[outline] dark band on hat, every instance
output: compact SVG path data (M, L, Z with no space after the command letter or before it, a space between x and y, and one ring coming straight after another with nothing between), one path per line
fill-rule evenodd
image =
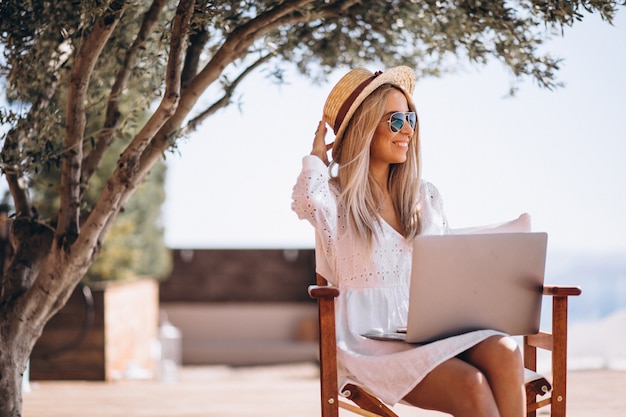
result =
M361 83L352 93L346 100L342 105L338 112L333 128L334 132L336 135L347 113L354 102L358 96L365 88L368 85L378 76L382 74L382 71L376 71L373 75Z

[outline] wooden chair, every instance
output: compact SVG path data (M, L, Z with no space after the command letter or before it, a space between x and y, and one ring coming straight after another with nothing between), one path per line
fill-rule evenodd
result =
M552 296L552 331L548 333L541 331L535 335L525 336L523 340L523 352L526 371L527 416L535 417L537 409L550 405L551 409L551 417L565 417L566 413L567 342L567 327L568 297L580 295L582 290L578 287L552 286L544 286L543 295ZM359 386L348 384L343 387L343 392L339 393L337 373L335 322L335 299L339 294L337 287L329 286L324 276L317 274L317 284L309 287L309 295L318 301L321 402L321 417L338 417L340 407L364 416L399 417L380 400ZM544 376L537 374L537 348L551 351L551 383ZM344 401L341 397L349 399L351 402Z

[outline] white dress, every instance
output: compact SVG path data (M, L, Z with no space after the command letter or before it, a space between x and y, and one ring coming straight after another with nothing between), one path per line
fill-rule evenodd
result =
M350 381L362 386L391 406L400 401L437 365L459 354L490 336L501 333L489 330L476 331L423 345L414 345L401 342L371 340L360 335L372 330L393 331L400 327L406 327L408 305L412 247L410 242L383 220L376 233L379 239L373 239L373 252L371 256L356 249L344 207L337 204L339 191L331 182L327 167L317 156L305 156L303 166L292 194L292 208L300 218L308 220L316 229L316 270L341 291L336 303L336 320L338 369L340 386ZM420 214L423 234L443 234L449 232L437 189L431 183L421 182L420 187Z

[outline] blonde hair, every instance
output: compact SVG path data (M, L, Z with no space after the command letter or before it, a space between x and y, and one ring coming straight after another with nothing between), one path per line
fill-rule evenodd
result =
M333 180L337 182L341 192L340 201L346 209L349 222L356 232L357 243L364 243L366 248L371 248L372 241L375 236L375 227L381 220L377 210L376 197L383 191L369 173L370 148L376 128L384 114L388 95L393 90L403 91L389 84L384 84L367 97L355 112L337 146L333 151L333 160L331 164L331 172L336 171L336 175ZM419 122L415 128L409 147L406 163L391 165L388 181L391 197L396 208L405 238L412 238L420 234L420 223L418 205L420 179ZM407 100L411 111L415 111L411 100Z

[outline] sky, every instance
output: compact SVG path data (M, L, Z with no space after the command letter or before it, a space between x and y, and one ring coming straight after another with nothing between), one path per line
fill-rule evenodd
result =
M545 46L552 53L564 59L558 78L566 86L550 92L530 80L522 83L515 97L507 97L512 75L497 61L479 68L467 64L455 74L418 80L413 96L420 119L423 178L435 184L443 196L447 218L452 228L489 224L512 219L525 212L532 216L533 230L549 233L549 249L570 252L626 254L626 10L619 11L612 27L593 14ZM252 75L241 86L241 105L229 107L208 119L196 133L180 142L179 153L167 155L168 169L164 215L167 245L173 248L310 248L314 246L314 229L291 211L291 191L301 167L301 157L309 153L327 93L346 70L339 70L321 87L294 73L288 73L288 83L279 87L269 82L261 73Z

